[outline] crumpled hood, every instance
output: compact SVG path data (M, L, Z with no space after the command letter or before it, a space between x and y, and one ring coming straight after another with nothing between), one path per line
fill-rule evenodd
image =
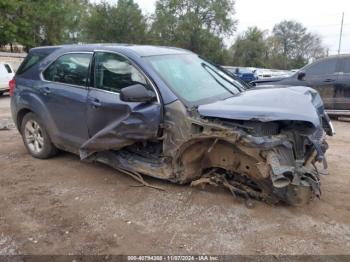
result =
M213 117L236 120L252 120L264 122L283 120L306 121L312 123L316 128L320 128L320 122L319 113L323 113L323 103L317 91L308 87L301 86L287 87L279 87L281 88L276 87L268 88L250 89L235 96L230 98L212 103L198 106L198 110L199 114L204 117Z

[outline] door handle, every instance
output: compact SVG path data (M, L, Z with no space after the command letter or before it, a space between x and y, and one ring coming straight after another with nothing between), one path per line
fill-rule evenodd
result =
M49 95L51 92L50 88L46 87L42 88L39 90L45 95Z
M335 82L335 80L333 79L328 79L324 80L324 82Z
M101 106L102 105L99 99L93 98L95 99L91 99L90 102L93 108L96 108Z

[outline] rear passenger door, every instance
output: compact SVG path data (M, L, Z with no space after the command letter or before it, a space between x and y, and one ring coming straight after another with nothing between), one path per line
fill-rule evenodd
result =
M323 100L326 109L334 109L335 99L335 94L338 83L337 63L338 61L336 57L335 58L331 58L320 61L310 65L305 71L305 77L303 80L307 81L307 85L317 90L320 94Z
M337 110L350 110L350 56L344 56L339 59L339 67L338 72L339 70L338 84L336 89L335 90L335 98L334 109Z
M87 89L87 85L89 73L89 69L92 58L92 53L68 53L61 56L49 66L46 69L42 74L43 81L40 82L39 91L41 98L48 110L55 124L55 130L53 130L56 142L70 151L78 149L82 143L86 141L88 137L86 111Z

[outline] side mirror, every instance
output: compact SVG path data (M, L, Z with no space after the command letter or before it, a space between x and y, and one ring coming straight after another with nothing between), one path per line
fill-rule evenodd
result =
M125 102L150 102L156 99L156 95L153 91L149 90L146 89L146 87L140 84L137 84L123 88L120 92L120 99Z
M298 72L297 76L298 80L303 80L306 74L304 73L306 72Z

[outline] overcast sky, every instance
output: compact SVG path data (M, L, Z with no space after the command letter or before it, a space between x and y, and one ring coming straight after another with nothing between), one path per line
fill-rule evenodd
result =
M292 19L300 22L311 31L321 35L325 44L329 49L331 54L337 53L339 41L341 18L342 12L345 13L342 43L342 53L350 53L350 0L236 0L235 7L236 12L235 17L238 21L238 25L236 34L245 30L250 26L257 26L261 29L272 30L273 26L284 19ZM139 5L145 14L154 12L154 4L156 0L135 0ZM233 42L229 39L225 39L227 44L231 44ZM117 0L107 0L111 3L117 3ZM234 39L235 35L231 37Z

